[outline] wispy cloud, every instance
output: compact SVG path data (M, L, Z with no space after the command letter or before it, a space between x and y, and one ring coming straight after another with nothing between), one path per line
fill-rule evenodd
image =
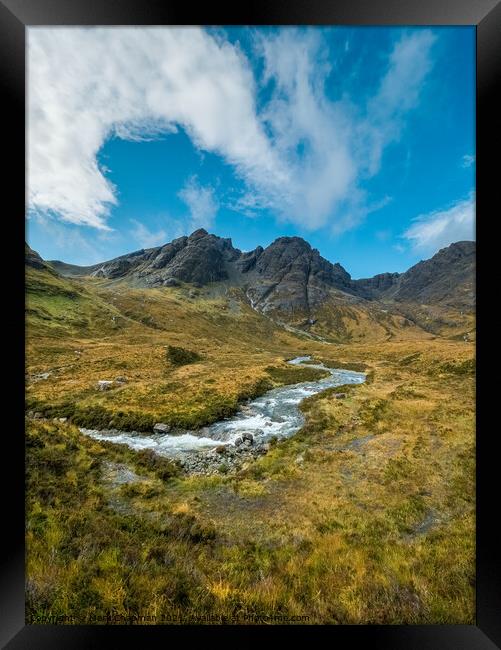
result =
M42 226L45 233L50 238L51 248L57 252L52 256L66 260L70 257L75 264L91 265L102 261L108 257L107 244L106 240L116 233L101 230L100 236L95 237L95 231L85 232L85 229L77 227L72 224L62 222L54 215L50 213L40 213L34 212L29 215L27 228L29 235L31 219Z
M153 231L149 229L142 223L132 218L131 221L134 225L131 234L141 247L146 248L151 248L166 243L167 239L167 233L165 230L161 229L157 231Z
M458 201L445 209L418 216L412 226L405 231L403 236L410 244L415 252L433 254L438 250L456 241L475 239L475 197L472 192L468 198Z
M197 28L112 28L70 29L30 28L28 35L28 178L29 198L32 209L56 211L63 220L104 229L111 208L117 204L117 190L98 166L96 155L110 134L136 140L183 126L199 149L220 153L229 162L250 175L271 176L278 180L284 173L256 115L254 95L254 81L249 64L238 48Z
M465 168L469 168L475 163L476 157L475 155L470 155L466 154L462 157L461 162L461 167Z
M395 44L390 56L386 73L381 81L376 95L369 100L366 119L360 126L363 154L368 163L367 173L372 176L380 170L383 151L389 144L399 139L404 126L407 113L417 105L423 84L432 66L431 49L436 39L435 35L430 30L420 30L403 35Z
M356 225L369 210L362 187L362 182L379 171L384 148L400 137L407 113L417 105L423 83L432 65L431 50L435 38L430 30L421 29L403 34L394 44L376 94L363 106L354 106L349 98L336 101L329 100L325 87L330 71L327 43L318 30L281 29L278 33L262 32L256 39L256 54L264 63L263 78L256 81L251 64L237 45L231 44L220 30L216 33L197 28L30 28L28 34L28 185L31 210L55 212L66 222L106 229L109 213L118 201L118 192L96 160L100 148L110 135L132 140L150 139L183 127L198 150L219 154L245 183L248 192L239 201L248 211L267 207L279 217L312 229L329 224L338 231ZM211 226L217 203L214 191L192 182L182 191L194 224ZM257 83L271 85L271 98L262 106L257 99Z
M184 202L189 209L188 226L188 230L194 230L198 228L203 228L208 229L213 225L219 206L214 190L211 186L205 186L201 185L196 177L190 177L178 195Z

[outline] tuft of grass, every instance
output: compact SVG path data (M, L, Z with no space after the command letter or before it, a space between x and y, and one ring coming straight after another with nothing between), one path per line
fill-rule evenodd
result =
M172 365L176 366L180 366L188 364L193 363L200 360L201 358L199 354L193 351L185 349L181 347L170 345L167 346L166 355L167 359Z
M273 383L272 385L279 386L291 384L318 380L323 378L329 376L329 372L312 368L284 364L280 366L269 366L264 369Z

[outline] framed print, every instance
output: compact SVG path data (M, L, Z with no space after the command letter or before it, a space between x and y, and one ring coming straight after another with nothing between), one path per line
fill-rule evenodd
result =
M494 497L497 455L482 367L493 339L495 293L481 288L494 276L487 232L497 166L487 155L495 150L498 104L493 93L499 78L501 10L497 2L312 3L194 11L174 4L1 0L1 73L6 107L7 165L6 251L14 259L5 265L8 368L4 454L11 471L3 492L13 505L2 568L2 641L6 648L98 647L126 641L162 646L167 642L246 643L320 634L342 647L353 641L378 648L497 648L501 643Z

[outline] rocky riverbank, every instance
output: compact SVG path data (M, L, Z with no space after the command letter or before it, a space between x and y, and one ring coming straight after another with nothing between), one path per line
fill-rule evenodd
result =
M236 439L234 444L224 445L220 445L209 451L202 451L193 453L178 461L181 466L187 473L194 474L211 475L223 473L228 473L240 469L253 460L267 453L274 442L255 442L253 434L248 432L243 432L242 436Z

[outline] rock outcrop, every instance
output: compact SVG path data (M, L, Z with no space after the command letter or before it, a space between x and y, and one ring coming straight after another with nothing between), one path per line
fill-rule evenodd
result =
M351 276L338 264L333 264L324 258L304 240L298 237L281 237L261 252L249 274L247 294L253 307L263 312L301 313L306 314L326 300L330 290L334 288L344 291L352 292Z

